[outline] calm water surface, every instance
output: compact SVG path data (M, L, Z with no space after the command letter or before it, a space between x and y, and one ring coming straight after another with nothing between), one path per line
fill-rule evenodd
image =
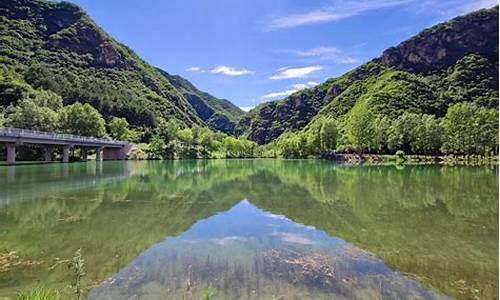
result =
M0 167L0 299L15 299L16 291L42 285L61 290L67 299L71 299L72 270L67 268L74 252L81 247L86 269L84 284L88 299L422 299L498 299L498 167L386 166L342 166L326 161L218 160L208 161L83 163Z

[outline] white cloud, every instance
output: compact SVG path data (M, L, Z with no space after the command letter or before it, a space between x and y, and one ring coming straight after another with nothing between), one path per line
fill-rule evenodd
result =
M304 51L294 51L298 56L303 57L318 58L327 60L331 60L338 63L345 64L351 64L359 62L358 60L347 55L343 53L340 49L333 47L319 47Z
M312 245L316 244L315 242L305 237L301 234L297 234L289 232L276 232L272 234L272 235L280 237L284 242L297 244L308 245Z
M428 14L430 13L441 16L442 22L456 16L464 14L484 8L489 8L498 5L498 0L480 0L468 1L444 0L439 1L433 0L421 0L412 9L412 11L421 14Z
M309 25L329 23L364 14L371 11L386 8L401 6L406 6L413 13L421 12L431 15L445 15L449 18L458 15L463 14L483 8L489 8L498 4L498 0L472 0L468 1L446 0L345 0L331 0L331 4L322 8L302 13L288 15L276 18L271 21L267 24L266 31L272 31L292 28Z
M199 67L194 66L189 68L188 68L184 71L189 72L203 72L203 70Z
M309 57L315 57L327 55L338 54L342 52L338 49L333 47L319 47L306 51L297 51L298 56Z
M240 109L246 112L247 112L254 108L256 106L242 106L244 107L240 107Z
M284 91L271 93L267 94L262 97L265 100L271 100L281 98L292 95L294 93L304 89L313 87L319 84L315 82L311 82L295 84L291 86L290 87L290 88Z
M306 25L326 23L332 22L359 15L369 11L384 8L403 5L417 0L361 0L357 1L347 0L334 0L332 6L300 14L295 14L277 18L268 24L267 29L269 31L292 28Z
M278 73L270 77L271 80L279 80L295 78L304 78L308 76L310 74L317 71L321 70L323 68L320 66L307 66L309 67L293 68L282 68L277 70Z
M234 76L251 75L255 74L255 72L242 68L238 68L221 65L220 65L211 70L211 73L218 74L222 74L228 76Z

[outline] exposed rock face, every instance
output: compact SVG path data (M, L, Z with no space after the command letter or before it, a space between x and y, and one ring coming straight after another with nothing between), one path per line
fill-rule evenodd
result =
M318 115L337 118L346 114L367 92L366 87L376 82L381 74L397 70L406 73L401 80L395 77L383 77L392 83L384 94L379 93L377 103L395 113L409 109L408 104L423 109L422 113L431 113L441 116L448 102L469 101L489 107L496 107L498 90L498 86L495 80L498 76L498 40L499 36L498 7L481 10L432 27L395 47L389 48L379 57L340 77L331 79L316 87L296 93L282 100L263 104L252 110L247 117L241 119L237 127L237 132L261 144L271 142L287 131L294 131L304 128ZM475 55L484 60L478 61L467 61L463 68L473 68L468 72L453 72L456 63L468 55ZM440 88L441 93L448 86L454 87L444 96L446 100L440 99L439 92L429 97L428 89L421 86L429 83L434 84L432 90ZM466 77L461 84L453 77L454 85L444 82L447 72L459 73ZM389 88L397 86L398 91L405 90L405 96ZM464 95L453 95L465 91L470 91ZM420 82L423 77L428 77L425 82Z
M11 73L19 73L19 78L25 78L27 86L47 89L61 96L65 103L79 102L92 104L107 118L111 116L125 117L131 125L150 128L156 126L158 119L175 119L186 125L196 124L204 125L190 104L159 72L142 60L132 51L109 36L77 6L68 2L37 0L1 0L0 5L0 58ZM21 99L23 91L11 92L10 84L0 89L0 94L7 94L1 101L4 106Z
M104 34L89 18L78 6L65 2L58 3L42 2L38 3L20 0L5 0L0 5L0 15L5 15L12 19L28 19L35 15L40 15L39 23L37 27L40 35L44 36L46 40L46 47L51 50L66 49L79 54L90 54L92 58L89 63L92 67L111 68L120 68L129 69L133 67L132 63L126 60L123 54L118 51L112 44L111 39ZM24 7L24 10L17 9L17 7Z
M402 43L396 47L392 47L388 49L375 61L387 66L412 72L423 73L429 72L438 69L447 68L466 55L471 53L478 54L485 56L491 55L498 47L498 40L499 36L498 7L490 12L483 11L479 11L470 15L457 18L447 23L437 25L424 31L418 35L411 39Z
M79 19L68 27L65 27L58 31L50 35L47 43L47 47L52 50L63 49L67 49L79 54L89 54L92 56L91 65L95 67L131 69L133 67L132 63L126 60L123 54L118 51L113 45L111 41L97 28L95 28L90 22L86 23L86 17L84 16L83 18Z

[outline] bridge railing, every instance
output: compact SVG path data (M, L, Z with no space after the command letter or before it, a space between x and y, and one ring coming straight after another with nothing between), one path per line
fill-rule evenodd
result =
M0 136L12 137L25 138L31 138L42 139L55 140L67 142L80 143L98 143L112 145L124 145L129 143L125 141L116 141L111 139L105 138L87 137L70 134L59 133L51 132L46 132L34 130L25 129L8 127L0 128Z

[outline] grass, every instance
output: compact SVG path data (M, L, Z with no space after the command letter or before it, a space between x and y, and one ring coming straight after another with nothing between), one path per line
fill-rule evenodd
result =
M62 300L62 298L59 292L42 287L38 287L30 291L23 291L18 293L16 299L17 300Z

